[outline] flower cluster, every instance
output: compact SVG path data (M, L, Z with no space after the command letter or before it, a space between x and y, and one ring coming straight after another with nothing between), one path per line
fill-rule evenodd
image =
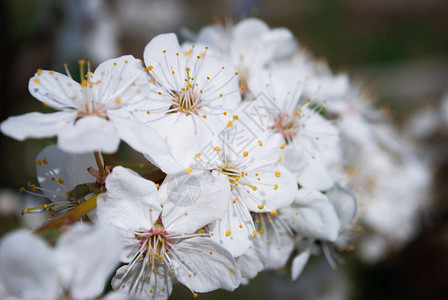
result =
M57 144L45 148L36 158L37 184L28 183L21 191L45 198L46 205L25 209L22 213L40 212L48 214L48 222L33 231L36 235L21 231L8 235L0 245L0 293L11 297L41 299L57 299L64 296L80 299L99 297L110 271L117 270L110 283L113 290L106 298L131 296L155 299L167 299L176 280L190 289L194 295L220 289L232 291L264 270L282 269L289 263L293 280L300 275L311 254L323 253L333 267L337 267L334 250L353 249L352 239L358 226L353 224L358 206L355 193L369 205L369 195L388 194L393 184L386 176L380 184L370 175L387 166L394 181L401 181L384 145L394 148L373 123L385 117L345 75L332 75L327 66L301 49L291 32L283 28L272 29L258 19L247 19L231 27L213 26L205 27L190 41L180 44L175 34L162 34L153 38L144 49L143 61L128 55L102 62L92 73L90 62L80 61L81 82L74 81L66 67L67 75L39 69L29 82L29 91L35 98L57 111L47 114L35 112L9 118L1 124L1 132L16 139L57 137ZM130 169L101 153L116 153L121 140L145 156L152 168L148 173L136 166ZM360 211L359 221L374 224L381 211L369 210L369 214ZM399 210L408 206L402 202L394 207Z

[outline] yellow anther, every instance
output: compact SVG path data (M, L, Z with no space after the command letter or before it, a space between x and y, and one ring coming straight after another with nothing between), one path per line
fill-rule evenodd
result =
M278 162L279 164L282 160L282 157L279 157Z
M126 65L128 62L127 60L124 61ZM88 63L90 66L90 61Z
M223 97L223 94L220 94L219 97Z
M199 232L199 233L204 234L205 232L202 228Z
M202 154L199 153L195 154L195 158L199 158L201 155Z
M247 157L248 155L248 151L244 151L243 154L244 157Z
M274 184L274 190L277 190L278 188L278 184Z
M243 225L240 224L239 227L242 228L243 228Z
M150 110L148 110L147 109L146 114L150 114Z
M231 231L231 230L227 230L226 233L227 238L229 235L230 237Z
M221 150L219 146L217 146L213 149L216 151L220 151Z
M277 177L281 177L281 173L279 171L275 171L275 176Z
M233 203L236 203L236 199L235 200L234 198Z
M41 161L45 164L48 164L48 162L46 158L45 158Z
M263 145L262 141L260 140L259 139L258 143L261 148Z
M240 119L239 118L238 115L233 115L233 119L236 120Z
M33 183L30 187L31 190L34 191L36 190L36 187Z
M245 88L246 87L242 86L240 88L243 92Z
M46 210L48 206L46 205L48 204L44 204L43 207L44 210Z
M144 279L146 277L145 274L142 274L141 277L141 279Z
M52 75L54 74L54 71L49 71L49 74Z
M59 178L58 181L59 184L64 184L65 180L64 182L63 178Z
M163 49L163 53L166 53L168 51L164 50Z
M34 78L33 81L33 82L37 84L41 82L40 81L38 78Z
M149 71L152 71L154 67L152 65L148 65L147 68Z
M193 293L195 294L192 296L196 298L198 295L197 293ZM212 254L211 252L210 254Z
M192 168L187 168L185 172L188 174L191 174L192 170Z
M260 209L263 209L264 207L264 205L260 204L262 205L258 205L259 210Z
M191 274L187 274L189 275L187 276L191 278L193 276Z
M285 144L282 144L280 147L280 149L284 149L285 148Z
M121 99L120 98L116 98L115 101L115 102L117 105L121 103Z
M203 117L205 120L207 117L207 115L204 114Z
M230 120L227 124L227 126L228 128L233 127L233 124Z
M21 191L21 193L25 192L26 189L23 187L22 186L19 190L20 193Z
M228 112L223 112L223 116L224 114L226 117L227 113Z
M152 294L154 291L151 289L148 291Z
M277 213L277 211L275 210L273 210L269 213L272 215L276 215Z
M160 95L162 95L162 93L160 92L157 93Z
M188 66L185 70L186 72L190 72L190 68Z
M36 160L36 164L40 166L42 165L42 161L38 160L37 162Z
M26 208L25 210L24 208L21 213L23 215L25 215L27 212Z
M42 69L38 68L40 69L37 69L37 74L40 75L42 74Z

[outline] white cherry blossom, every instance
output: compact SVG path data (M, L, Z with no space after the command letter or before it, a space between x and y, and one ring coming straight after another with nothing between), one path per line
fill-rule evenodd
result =
M172 150L156 155L150 155L149 159L167 173L175 173L183 170L179 165L186 160L191 162L195 154L202 149L225 124L223 114L235 110L241 100L238 84L238 74L232 66L208 55L208 47L192 47L187 51L182 50L175 35L171 33L158 35L149 42L145 49L144 57L149 77L148 85L152 87L148 99L139 104L138 108L140 120L150 125L164 138Z
M68 76L52 71L40 70L29 80L29 90L31 94L45 105L59 111L47 114L35 112L9 118L1 124L1 130L4 134L19 140L30 138L58 137L58 146L64 151L76 153L99 151L110 153L117 151L120 139L127 143L136 150L150 155L156 153L165 151L169 149L162 139L148 126L137 120L128 109L129 105L137 103L146 98L146 75L140 61L129 55L106 61L99 65L94 73L90 72L90 65L85 79L78 83L72 79L68 72ZM81 61L81 67L85 62Z
M211 173L199 179L201 193L196 197L188 200L176 198L181 195L175 193L168 193L170 187L159 195L155 184L142 178L137 174L121 167L116 167L106 180L107 193L98 199L98 217L110 223L119 230L125 247L120 259L126 264L119 269L112 281L114 289L122 290L132 294L143 295L152 299L166 299L170 295L174 277L193 292L207 292L220 288L232 291L239 285L240 273L234 260L230 253L210 238L201 228L222 215L224 205L220 198L228 198L229 188L216 181L227 180L220 173Z

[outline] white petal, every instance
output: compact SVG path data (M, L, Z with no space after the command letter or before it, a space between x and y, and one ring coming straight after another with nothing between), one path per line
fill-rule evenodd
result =
M25 140L27 138L40 138L53 137L73 124L76 118L77 113L74 111L63 111L54 113L44 114L36 112L28 113L23 115L10 117L8 119L1 123L1 129L2 133L8 136L21 141Z
M258 19L253 18L249 18L240 22L234 27L233 31L233 35L240 41L244 41L251 40L268 31L269 29L268 25L264 22Z
M307 165L297 179L300 185L306 188L317 190L321 190L321 191L330 189L334 185L334 181L331 176L327 168L319 158L318 156L314 158L308 155L303 156L307 161Z
M150 155L163 154L169 152L169 148L164 139L149 126L135 119L132 115L121 112L121 113L109 111L108 116L115 127L118 136L129 145L137 151Z
M0 249L0 285L13 295L23 299L35 299L40 300L57 299L60 290L58 284L57 267L56 263L52 258L54 254L53 250L39 238L32 235L30 231L21 230L8 234L1 240Z
M357 202L356 198L353 193L337 184L335 184L333 188L327 192L327 196L330 201L333 205L338 216L341 226L341 230L350 224L353 220L356 214L357 210Z
M146 46L144 50L144 59L146 66L152 66L153 68L149 74L154 76L158 83L167 89L177 90L176 84L183 84L181 75L185 69L185 56L181 49L176 35L172 33L160 34L153 38ZM179 52L179 56L175 55ZM175 74L171 73L175 70Z
M291 277L292 275L292 280L296 280L302 272L308 261L310 256L310 251L308 248L307 250L298 255L293 259L292 266Z
M218 289L222 289L232 291L238 287L240 283L240 279L241 275L235 261L230 253L209 238L205 237L194 237L180 242L173 247L173 262L176 279L186 286L194 292L209 292ZM185 262L182 265L181 261Z
M113 169L112 173L107 176L106 183L107 190L106 195L98 198L97 214L100 220L107 222L124 231L135 230L150 230L160 214L161 210L156 187L154 183L141 177L137 173L119 166Z
M340 225L338 217L332 204L325 195L316 191L304 189L300 189L292 206L286 210L290 214L289 218L289 222L293 222L292 227L301 234L307 237L332 241L336 239L339 231Z
M121 56L121 57L108 60L100 64L95 71L91 81L98 84L93 85L92 90L95 99L99 102L105 105L108 109L121 108L127 105L141 101L147 97L147 94L141 90L148 87L147 75L141 62L141 61L135 58L131 55Z
M108 153L112 153L118 150L118 147L120 140L112 123L103 118L92 116L80 118L73 126L58 134L58 145L62 150L73 153L81 153L97 151Z
M67 190L72 190L76 185L85 183L94 182L96 179L86 170L91 166L95 167L96 165L95 159L93 153L85 154L71 154L61 150L56 146L52 145L46 147L37 155L36 160L41 162L45 160L48 163L36 164L36 168L37 178L41 187L43 188L43 193L50 199L54 201L61 198L66 199L66 194ZM64 180L64 185L58 182L59 177ZM55 180L50 180L54 177Z
M288 206L293 201L298 189L295 179L291 173L285 168L279 165L273 165L257 171L259 180L253 183L256 186L257 190L250 189L246 196L245 204L250 211L257 212L267 212ZM258 205L264 205L264 208L260 209Z
M173 275L169 274L169 270L165 264L159 264L157 267L157 274L152 273L150 268L145 273L145 278L141 278L140 270L145 267L143 265L144 259L139 259L131 270L127 270L130 266L126 265L119 268L112 280L112 287L117 287L124 277L123 285L121 285L118 291L122 291L132 295L141 296L145 299L162 300L168 298L172 291L173 283Z
M252 223L252 219L248 210L240 201L236 201L236 203L229 201L228 207L223 218L212 223L211 230L212 239L225 248L235 257L242 255L248 250L252 243L253 233L254 228ZM228 234L230 230L230 236Z
M239 268L241 272L242 277L246 279L252 279L256 277L258 273L263 270L267 259L264 255L259 255L262 254L258 252L259 248L256 248L254 245L243 254L235 259Z
M254 247L258 250L258 254L266 258L265 263L265 270L275 270L283 268L288 260L294 247L294 243L293 238L290 232L286 230L285 226L278 217L274 216L268 218L272 219L272 223L268 222L265 223L264 234L259 233L254 240Z
M215 25L211 25L202 28L195 39L200 43L208 45L213 47L220 51L228 51L229 41L228 36L229 36L228 32L221 26Z
M230 194L230 187L228 179L222 173L216 172L207 172L197 171L190 174L184 172L174 175L169 175L164 181L160 189L161 198L163 205L162 217L163 223L167 231L171 233L191 233L212 222L223 217Z
M170 128L167 134L167 141L171 148L171 154L178 163L182 165L182 171L191 166L196 160L194 155L204 150L207 146L224 126L225 126L223 121L216 117L210 117L205 120L201 117L191 115L186 117L184 114L178 114L176 121Z
M78 224L60 238L57 243L56 250L58 256L69 256L73 257L73 263L71 277L69 282L67 282L70 290L70 296L75 298L82 299L94 298L102 292L110 275L115 268L119 261L120 253L122 248L120 238L113 228L103 223L98 223L94 226L90 226L83 224Z
M37 99L45 104L50 106L58 110L61 110L68 107L72 108L75 107L73 99L82 99L82 89L79 83L65 75L51 71L42 71L40 75L37 72L29 81L28 87L31 94Z

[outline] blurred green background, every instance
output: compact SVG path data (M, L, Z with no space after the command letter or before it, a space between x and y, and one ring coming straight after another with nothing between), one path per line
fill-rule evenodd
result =
M34 111L49 112L27 92L27 82L38 68L63 72L63 62L67 63L76 74L78 58L91 59L96 66L102 60L129 53L141 59L144 47L155 34L166 32L182 33L182 27L196 32L202 27L215 21L229 19L237 20L249 16L259 16L272 27L287 27L297 36L300 46L311 50L316 57L326 59L335 72L348 72L354 79L367 83L373 95L382 103L387 103L394 109L397 122L401 124L414 113L427 106L436 106L448 88L448 2L444 0L308 0L230 0L226 1L208 0L165 0L143 1L113 0L109 1L91 0L5 0L0 2L0 52L0 79L1 85L0 122L9 116ZM365 265L348 254L348 265L335 273L319 259L314 259L298 282L290 282L287 272L275 275L268 273L262 274L248 286L239 288L236 293L218 292L198 296L202 299L448 299L448 234L445 210L437 216L431 229L426 230L402 252L394 254L378 265ZM30 140L19 142L0 135L0 152L1 158L0 187L1 191L16 190L30 180L35 181L34 160L37 153L47 144L55 140ZM0 234L19 224L16 216L2 216ZM193 296L183 287L177 287L171 299L189 299ZM447 171L442 168L439 172L443 184ZM132 154L124 148L124 159ZM139 162L144 160L140 157L132 157Z

